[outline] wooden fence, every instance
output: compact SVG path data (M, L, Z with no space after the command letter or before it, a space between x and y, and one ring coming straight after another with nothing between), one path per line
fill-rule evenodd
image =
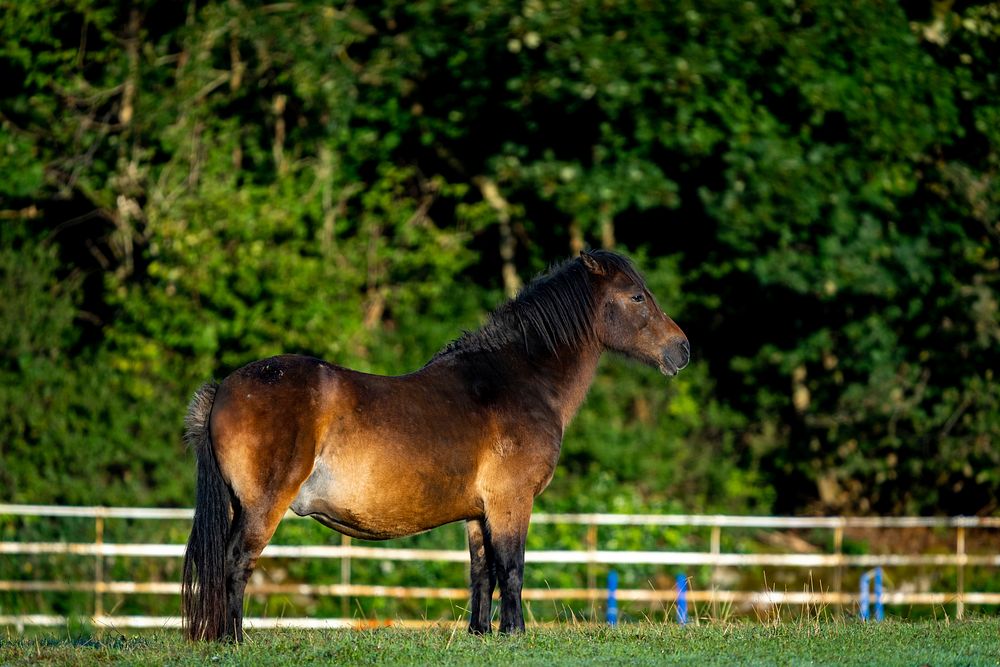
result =
M565 514L534 514L532 524L573 524L586 526L586 550L534 550L526 552L527 563L615 565L710 566L713 572L707 589L686 591L687 600L695 603L748 605L767 608L783 605L838 606L858 608L860 593L841 590L840 582L845 568L924 566L956 568L956 588L949 591L889 590L880 599L886 605L954 605L955 618L962 619L967 605L1000 605L1000 593L965 591L966 569L1000 567L1000 554L966 554L966 532L970 529L1000 529L1000 517L790 517L699 515ZM0 504L0 516L59 517L93 518L95 539L91 542L0 542L0 553L6 557L34 554L71 554L94 557L94 579L85 581L0 580L0 592L87 592L95 594L90 622L101 627L179 627L179 617L106 615L103 605L103 594L180 594L180 582L105 581L104 562L105 557L182 558L183 544L105 543L104 522L109 519L190 520L191 509L44 506ZM466 600L467 589L358 584L351 582L351 559L467 562L467 550L373 548L354 544L345 536L340 545L267 545L262 557L341 559L341 582L336 584L251 583L247 594L289 594L318 596L410 598ZM715 581L715 568L745 566L784 568L834 568L832 591L720 590ZM954 551L947 553L844 554L844 531L889 529L922 528L954 530ZM622 526L709 528L709 551L616 551L598 549L598 531L601 527ZM831 530L833 553L726 553L721 549L723 528L775 530ZM581 600L602 603L608 595L591 570L586 588L524 589L524 600ZM349 618L249 618L249 627L359 627L372 623ZM617 589L618 601L675 604L677 589ZM38 614L0 615L0 625L65 625L66 617ZM439 623L422 620L397 620L381 623L415 628Z

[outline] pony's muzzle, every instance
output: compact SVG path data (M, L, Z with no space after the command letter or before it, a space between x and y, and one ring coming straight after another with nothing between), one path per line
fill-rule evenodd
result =
M669 376L673 376L688 365L690 358L690 345L688 339L684 338L678 342L671 344L664 350L660 365L660 369L663 374Z

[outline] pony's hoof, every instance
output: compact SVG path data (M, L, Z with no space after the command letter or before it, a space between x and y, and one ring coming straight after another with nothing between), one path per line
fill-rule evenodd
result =
M507 635L512 635L523 634L525 631L525 627L522 625L514 625L507 627L500 627L500 634Z
M477 636L481 636L488 635L492 633L492 627L489 625L476 625L470 624L468 628L469 634Z

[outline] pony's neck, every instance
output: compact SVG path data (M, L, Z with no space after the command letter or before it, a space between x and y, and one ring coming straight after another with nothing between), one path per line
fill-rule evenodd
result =
M600 358L604 347L596 340L592 339L570 349L561 350L542 364L554 403L553 407L559 415L563 430L567 427L583 402L593 381Z

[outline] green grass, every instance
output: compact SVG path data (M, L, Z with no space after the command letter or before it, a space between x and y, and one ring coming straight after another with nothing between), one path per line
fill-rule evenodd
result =
M984 618L962 622L892 622L864 624L854 621L770 624L729 623L682 627L674 625L632 624L613 628L596 626L534 629L519 637L470 637L462 630L295 630L256 631L244 645L188 644L177 631L161 631L128 637L105 633L104 638L85 634L80 637L45 635L21 639L12 634L0 641L0 665L43 664L102 665L106 664L159 665L258 665L349 664L422 665L576 665L580 664L635 665L689 664L694 665L776 664L781 665L1000 665L1000 619Z

